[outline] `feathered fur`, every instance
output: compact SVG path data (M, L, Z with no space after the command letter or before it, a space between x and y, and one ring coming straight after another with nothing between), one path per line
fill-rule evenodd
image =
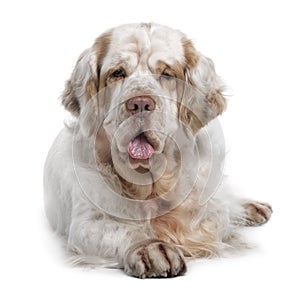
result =
M212 61L195 50L193 44L181 32L155 24L133 24L112 29L98 38L93 46L83 52L79 59L63 94L62 103L74 117L73 122L66 126L57 137L48 155L45 166L44 181L46 214L53 229L66 238L68 250L73 254L71 262L103 265L123 268L130 275L140 277L175 276L184 273L186 269L184 257L203 257L219 255L235 241L237 229L242 226L263 224L271 217L271 207L266 204L236 199L222 175L224 159L224 143L219 124L214 118L223 112L227 104L223 95L224 85L216 73ZM129 157L127 150L129 142L142 131L156 151L149 160L134 160ZM152 99L156 110L133 116L126 107L126 102L136 95Z

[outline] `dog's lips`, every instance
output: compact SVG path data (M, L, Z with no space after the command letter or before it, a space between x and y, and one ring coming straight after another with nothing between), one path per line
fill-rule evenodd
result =
M142 160L146 160L150 158L154 152L154 149L150 142L148 140L145 134L143 133L142 133L138 135L131 141L130 142L128 146L128 154L129 154L131 158L136 159Z

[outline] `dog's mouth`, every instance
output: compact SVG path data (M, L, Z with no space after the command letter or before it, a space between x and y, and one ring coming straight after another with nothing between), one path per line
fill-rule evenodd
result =
M134 137L130 142L128 146L128 152L129 156L133 159L140 160L145 160L150 159L154 152L154 148L153 143L148 135L144 132L143 132Z

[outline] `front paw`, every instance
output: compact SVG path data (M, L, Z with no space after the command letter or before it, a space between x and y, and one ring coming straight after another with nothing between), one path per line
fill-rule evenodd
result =
M256 202L254 201L252 202L248 202L244 204L243 205L243 206L245 210L245 217L246 225L249 226L258 226L266 223L270 218L273 211L271 206L267 203Z
M162 277L173 277L184 274L186 271L186 265L183 256L181 252L176 246L157 240L148 240L139 243L131 247L127 252L124 267L124 271L129 275L141 278Z

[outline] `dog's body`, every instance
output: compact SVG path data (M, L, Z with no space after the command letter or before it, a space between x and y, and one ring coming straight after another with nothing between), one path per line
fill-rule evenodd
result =
M224 152L222 141L216 122L206 125L225 109L225 100L222 94L223 86L210 60L197 52L190 41L181 33L162 26L151 24L122 26L107 32L98 38L93 46L81 55L63 96L63 105L74 115L74 120L60 133L48 155L45 167L45 202L48 219L55 230L67 238L68 249L76 254L78 262L120 266L130 275L141 277L174 276L184 273L186 269L184 257L219 255L227 243L232 244L236 229L242 226L263 224L269 219L272 211L268 204L235 199L224 182L220 185Z

